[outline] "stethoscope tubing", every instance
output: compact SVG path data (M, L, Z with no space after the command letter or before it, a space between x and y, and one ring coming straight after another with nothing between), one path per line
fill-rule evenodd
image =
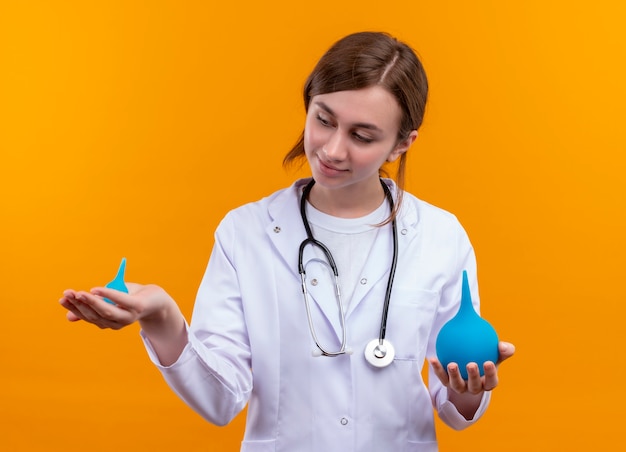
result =
M300 244L299 253L298 269L300 274L309 328L316 346L324 356L336 356L347 353L346 344L347 337L345 323L345 317L338 279L338 270L331 252L323 243L314 238L306 213L306 200L316 180L312 179L304 188L300 204L300 211L307 238ZM303 262L304 249L309 245L318 247L324 254L334 275L335 283L335 293L337 301L342 331L342 340L340 350L335 352L328 351L320 344L314 328L306 284L306 273ZM393 250L391 266L384 299L378 341L378 346L384 349L387 322L393 284L397 264L398 252L397 226L395 216L392 220L392 230ZM382 179L380 181L392 213L394 209L394 201L391 192ZM391 348L391 344L386 344Z
M398 253L397 254L398 246L397 227L395 215L392 220L392 230L393 250L389 276L384 300L379 336L379 344L382 345L386 335L386 330L389 307L397 263ZM381 180L382 185L387 199L391 209L392 215L394 208L394 202L392 194L386 184Z

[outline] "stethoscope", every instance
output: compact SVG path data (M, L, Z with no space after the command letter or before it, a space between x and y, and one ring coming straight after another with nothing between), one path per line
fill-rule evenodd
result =
M325 356L334 357L344 354L351 354L352 350L347 345L347 341L345 321L345 314L339 285L338 270L330 250L321 242L314 238L306 214L306 200L316 180L312 180L305 186L301 199L300 210L307 237L301 244L299 250L299 271L301 278L306 311L310 332L317 348L314 352L314 356ZM306 273L303 263L303 253L307 244L316 247L322 251L334 275L334 286L342 333L341 348L337 351L330 351L320 344L313 324L306 284ZM387 319L395 271L396 271L398 243L395 217L392 221L393 250L392 261L384 301L379 336L368 343L364 352L365 358L369 364L375 367L386 367L392 362L395 356L395 350L391 342L385 339ZM381 183L392 213L394 208L394 203L392 195L386 184L381 179Z

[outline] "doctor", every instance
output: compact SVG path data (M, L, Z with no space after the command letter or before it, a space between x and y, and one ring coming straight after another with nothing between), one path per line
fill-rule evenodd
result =
M477 421L488 407L492 389L498 384L497 365L514 353L514 345L501 342L499 363L484 362L485 374L481 378L476 362L468 365L468 379L463 381L456 363L444 370L435 357L435 338L442 325L455 314L460 302L462 271L467 270L474 302L478 304L475 256L468 237L454 216L403 191L405 159L422 122L427 96L427 80L420 61L408 46L383 33L357 33L339 40L321 59L305 83L304 98L307 114L303 135L284 160L285 166L306 158L312 176L257 202L247 204L228 213L216 231L214 248L199 290L190 326L173 299L158 286L129 284L129 295L98 287L89 292L66 290L60 301L70 321L84 320L103 328L119 329L138 320L148 353L174 391L209 422L224 426L248 404L247 423L241 451L336 452L437 451L433 411L453 429L462 429ZM382 168L391 162L398 165L395 181L381 177ZM422 379L421 370L426 358L430 363L428 386Z

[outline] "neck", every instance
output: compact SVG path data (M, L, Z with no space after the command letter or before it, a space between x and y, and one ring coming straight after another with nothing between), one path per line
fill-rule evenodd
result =
M317 209L327 214L341 218L358 218L366 215L372 212L379 207L385 198L384 191L378 179L376 179L376 183L363 187L350 187L338 189L331 189L315 184L312 188L309 194L308 201Z

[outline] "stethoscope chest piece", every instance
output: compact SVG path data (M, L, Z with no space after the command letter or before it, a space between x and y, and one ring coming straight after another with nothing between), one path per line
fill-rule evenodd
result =
M370 365L380 368L388 366L394 360L395 354L395 349L389 340L383 339L381 344L380 338L376 338L369 342L366 347L364 352L365 358Z

